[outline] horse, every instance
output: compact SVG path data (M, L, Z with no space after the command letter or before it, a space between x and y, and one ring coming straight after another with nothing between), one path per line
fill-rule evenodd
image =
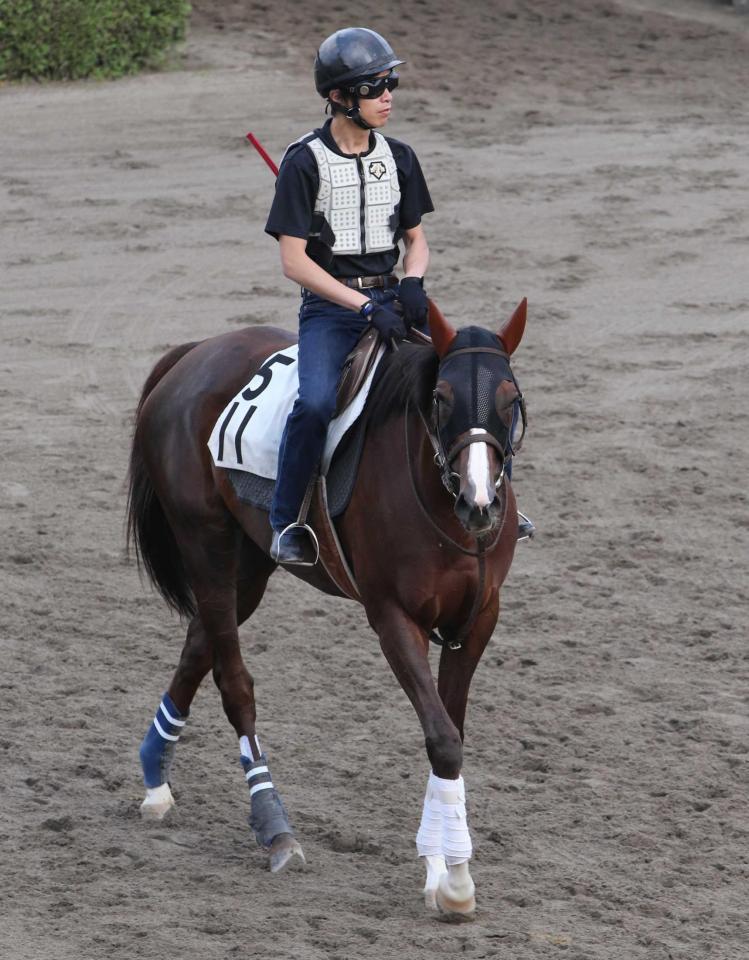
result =
M429 307L431 342L403 343L383 357L365 407L366 435L352 494L346 510L336 522L339 540L355 577L369 624L378 636L383 653L419 717L431 767L415 846L426 864L425 903L451 919L470 919L475 913L475 887L468 868L472 853L461 770L465 712L471 679L498 620L500 588L512 563L518 527L515 499L505 470L525 429L525 405L509 361L526 328L525 299L497 333L475 325L456 330L432 301ZM167 603L190 621L178 665L139 751L147 793L140 812L160 820L174 804L169 781L171 762L197 688L211 669L228 719L239 739L240 758L250 790L250 824L273 872L305 860L257 737L254 685L240 651L238 627L254 613L276 566L269 554L272 531L265 512L240 501L224 470L213 464L206 441L228 401L257 373L272 375L262 362L295 339L281 328L248 328L172 348L158 361L145 382L136 412L129 468L128 543L134 543L138 562ZM291 573L326 593L342 595L319 565L287 567ZM436 685L428 661L430 638L442 644Z

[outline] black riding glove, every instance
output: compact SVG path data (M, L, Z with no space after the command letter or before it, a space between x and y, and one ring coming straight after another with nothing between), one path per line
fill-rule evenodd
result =
M399 286L398 298L402 304L405 323L408 330L412 325L420 326L425 322L428 312L428 303L426 294L423 288L423 278L410 276L402 279Z
M369 300L363 305L360 311L361 316L366 319L374 325L387 344L392 340L403 340L408 332L403 318L388 307L373 300Z

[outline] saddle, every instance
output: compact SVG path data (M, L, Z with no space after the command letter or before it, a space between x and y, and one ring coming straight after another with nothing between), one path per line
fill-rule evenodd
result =
M337 391L337 397L334 417L338 416L352 401L367 378L376 360L378 348L382 341L375 327L369 327L363 333L344 363ZM413 343L426 344L431 345L431 338L413 327L407 335L406 340Z
M349 354L344 364L338 386L335 411L333 416L337 417L352 401L367 378L376 359L379 343L379 337L376 328L369 327L363 333L354 348Z

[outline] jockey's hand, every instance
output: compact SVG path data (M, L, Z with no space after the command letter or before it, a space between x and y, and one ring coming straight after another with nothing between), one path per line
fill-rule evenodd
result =
M428 310L427 296L423 288L423 278L408 275L400 281L398 297L403 308L404 319L408 330L414 325L421 326L426 321Z
M390 343L392 339L403 340L407 334L407 328L402 317L388 306L372 301L367 301L360 310L361 314L374 325L386 343Z

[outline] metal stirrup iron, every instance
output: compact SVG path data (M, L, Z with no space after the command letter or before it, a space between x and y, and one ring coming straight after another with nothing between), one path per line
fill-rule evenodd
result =
M290 524L281 531L280 537L283 538L284 534L290 531L303 529L309 535L315 551L315 555L314 560L296 563L295 566L314 566L318 563L320 555L320 548L318 539L316 534L312 527L306 523L318 477L316 470L311 477L304 495L297 519L294 523Z

